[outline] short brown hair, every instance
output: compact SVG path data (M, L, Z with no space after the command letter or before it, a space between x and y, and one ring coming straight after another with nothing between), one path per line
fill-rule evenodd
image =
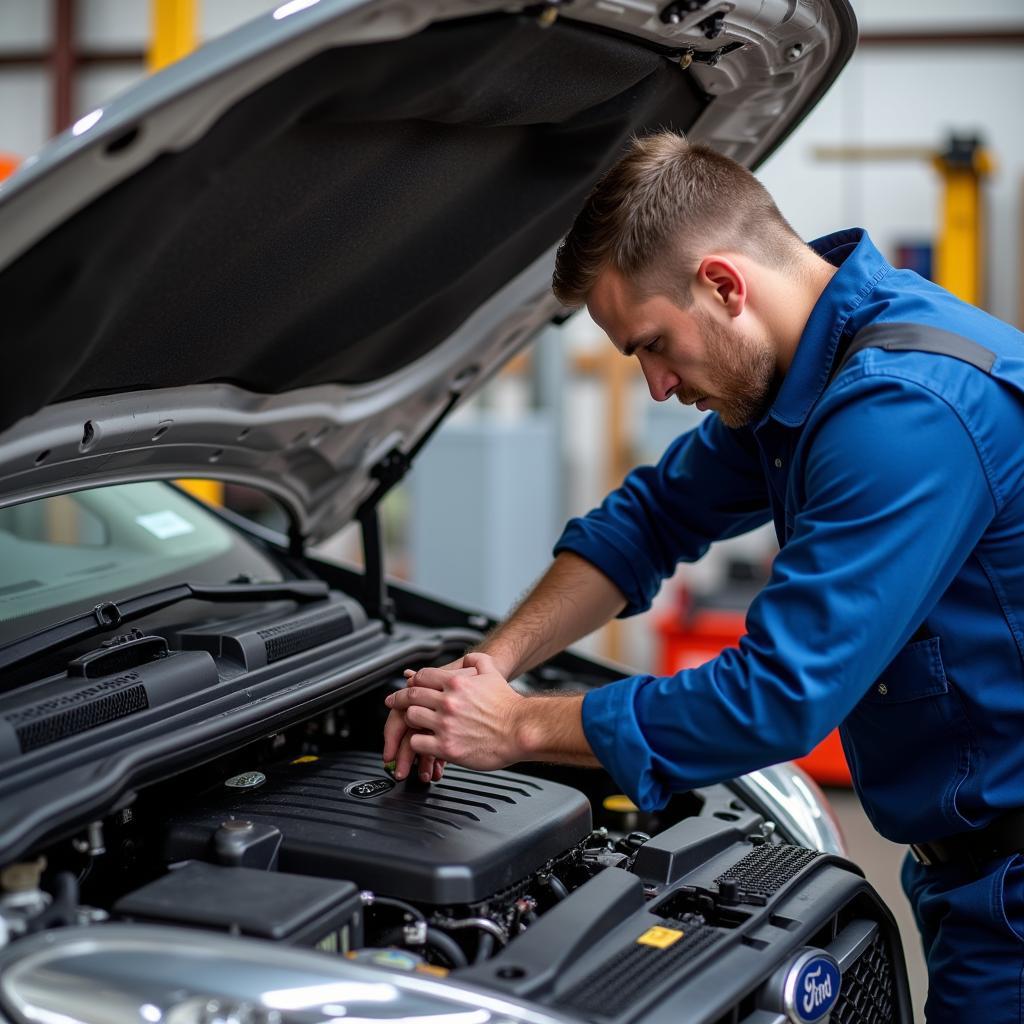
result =
M692 299L689 282L704 255L717 249L743 253L764 264L789 265L804 245L780 212L766 189L746 168L706 146L688 143L680 134L665 132L634 139L626 153L597 183L558 250L553 279L553 294L567 307L583 305L599 273L609 264L647 292L668 294L685 307Z

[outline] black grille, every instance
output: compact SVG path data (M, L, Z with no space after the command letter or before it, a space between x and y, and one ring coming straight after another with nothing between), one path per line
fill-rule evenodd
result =
M665 920L662 927L681 930L685 936L666 948L662 948L634 943L610 957L558 1000L559 1007L587 1016L615 1017L633 1006L638 999L646 995L661 981L714 942L720 934L698 917L688 916L680 920Z
M767 898L773 895L800 872L808 864L819 856L818 852L796 846L767 844L755 848L715 880L718 885L726 881L733 881L743 893Z
M259 630L257 635L264 641L268 664L282 659L313 648L351 632L352 621L347 611L339 608L331 608L302 618L298 620Z
M896 1004L892 963L884 938L879 932L857 960L844 971L839 999L831 1015L832 1024L896 1024Z
M15 728L22 752L28 752L126 716L148 707L148 700L144 685L137 684L92 701L50 716L34 719ZM8 716L9 720L16 716Z

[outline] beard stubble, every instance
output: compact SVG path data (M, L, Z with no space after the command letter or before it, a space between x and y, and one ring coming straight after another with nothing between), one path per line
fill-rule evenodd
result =
M730 331L723 327L708 314L702 311L696 314L705 346L708 366L708 377L717 411L723 423L730 428L743 427L760 419L769 407L775 389L776 375L775 354L768 340L747 334Z

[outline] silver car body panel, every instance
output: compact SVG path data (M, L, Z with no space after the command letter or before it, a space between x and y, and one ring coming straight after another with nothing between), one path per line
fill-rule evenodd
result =
M229 937L180 928L138 925L107 924L81 928L65 928L21 941L0 959L0 1004L16 1021L70 1024L138 1024L145 1021L187 1024L218 1020L252 1024L321 1024L332 1021L408 1024L560 1024L563 1018L437 978L353 963L343 958L256 940Z
M785 832L807 848L846 857L848 853L843 835L824 795L814 780L798 766L789 761L759 770L740 777L733 783L758 806L762 806Z

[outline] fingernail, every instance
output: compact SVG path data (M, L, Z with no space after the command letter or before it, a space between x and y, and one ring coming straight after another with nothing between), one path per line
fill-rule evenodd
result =
M431 774L426 772L420 772L420 780L423 782L431 782Z
M394 695L393 694L386 696L384 703L388 706L392 706L394 702Z
M396 771L394 776L396 780L400 781L404 780L406 776L404 772Z

